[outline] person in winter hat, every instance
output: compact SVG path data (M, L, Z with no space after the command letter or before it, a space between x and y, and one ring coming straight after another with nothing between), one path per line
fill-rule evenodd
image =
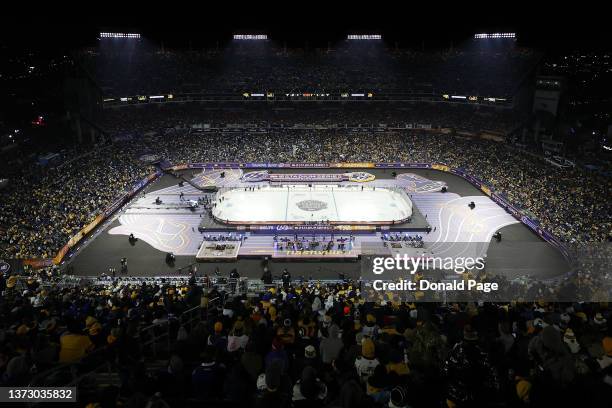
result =
M373 341L369 338L365 338L362 342L362 349L361 356L357 357L355 361L355 367L360 378L363 384L365 384L370 376L373 374L375 369L380 363L375 354L375 346Z
M324 401L327 396L327 388L325 384L317 378L315 369L312 367L305 367L302 373L300 380L297 381L293 388L292 400L294 408L299 408L322 407Z
M564 332L563 341L567 346L572 354L576 354L580 350L580 346L572 329L569 328Z

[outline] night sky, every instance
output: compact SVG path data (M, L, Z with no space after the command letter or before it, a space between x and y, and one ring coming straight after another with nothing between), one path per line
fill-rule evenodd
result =
M601 6L580 8L562 3L534 8L533 3L491 2L466 8L454 6L449 7L440 2L426 7L415 7L412 2L394 2L392 7L376 7L354 2L349 6L330 8L331 1L320 5L313 2L290 2L278 7L269 6L265 8L252 5L247 9L236 2L227 10L194 8L192 2L182 6L145 6L106 2L98 2L87 5L88 12L83 12L83 4L73 7L73 11L32 7L28 12L6 12L0 25L0 43L12 46L59 51L95 44L97 35L101 31L139 32L148 40L171 47L201 47L223 45L236 32L265 33L273 40L290 46L303 47L307 42L310 47L324 47L344 39L347 33L380 33L388 44L403 47L447 48L472 38L475 32L517 32L518 44L550 51L565 51L575 49L609 49L612 36L608 14Z

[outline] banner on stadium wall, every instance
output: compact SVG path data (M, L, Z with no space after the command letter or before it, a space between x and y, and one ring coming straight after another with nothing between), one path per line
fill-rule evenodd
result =
M71 238L66 245L60 249L54 258L53 261L54 264L59 264L67 253L69 252L69 250L79 243L84 236L85 236L100 224L106 217L105 212L97 216L92 222L87 225Z
M124 196L120 198L119 198L103 211L103 213L106 217L107 216L111 214L119 208L123 204L124 200Z
M135 194L141 189L147 185L162 174L159 170L154 173L152 173L134 185L131 190L128 194L129 196L133 196Z
M492 193L491 198L499 205L512 215L517 219L521 221L523 216L522 211L518 208L510 203L501 195L496 193Z
M433 169L442 171L447 172L451 171L450 170L450 168L448 166L440 164L432 164L431 167Z
M268 233L272 232L277 233L292 233L315 232L352 232L350 233L359 232L371 232L376 230L376 226L370 225L297 225L282 224L278 225L267 225L251 226L250 230L254 232Z
M129 199L141 189L157 177L161 175L161 172L157 171L157 172L151 174L134 185L132 189L118 199L105 209L102 214L105 215L98 221L100 222L107 217L113 213L119 208ZM89 228L85 233L85 235L91 231L97 225L93 225L95 221L85 227L85 229Z
M317 168L415 168L430 169L438 165L427 163L402 163L404 162L388 163L358 162L342 163L316 162L270 163L262 162L248 163L226 162L220 162L216 163L194 163L175 165L168 169L176 171L199 168L205 169L226 168ZM442 168L449 168L445 166Z
M513 205L509 204L506 208L507 211L516 218L520 220L522 215L522 214L521 210Z
M374 168L375 164L371 162L355 162L353 163L333 163L332 162L331 167L338 168Z
M222 162L218 163L205 163L203 167L215 169L218 168L224 169L231 168L240 168L244 166L244 164L239 162Z
M463 177L466 179L473 185L479 189L480 189L482 185L479 179L476 178L464 172Z
M171 167L170 170L177 171L191 169L229 169L245 167L247 165L240 163L234 162L222 163L194 163L182 164L176 165Z
M327 168L332 167L334 166L330 163L323 162L315 163L306 163L303 162L299 163L285 163L279 164L278 168Z
M488 196L491 197L492 193L491 187L489 187L486 183L479 179L473 176L461 169L451 169L450 172L461 177L465 179Z
M185 170L191 167L191 166L183 164L184 165L176 165L171 167L170 170L174 171Z
M395 163L375 163L375 167L378 168L404 168L425 169L429 169L433 166L429 163L401 163L397 162Z
M325 162L311 163L302 162L292 163L248 163L226 162L218 163L193 163L177 165L172 167L171 170L176 171L199 168L204 169L213 169L222 168L226 169L239 168L330 168L334 167L333 164Z
M27 259L23 261L23 264L26 265L30 266L35 269L38 269L46 267L53 266L53 259Z
M263 162L249 163L225 162L223 163L190 163L190 164L174 166L172 170L182 170L194 168L211 169L224 168L228 169L241 168L331 168L331 163L267 163Z
M294 182L298 181L303 182L341 182L348 178L344 174L340 173L322 174L301 174L269 174L269 180L272 182Z
M56 265L59 264L66 255L72 246L72 245L67 244L59 250L55 257L52 260L52 264ZM79 233L77 235L81 233L79 231Z
M539 223L533 220L527 216L522 216L521 218L521 222L526 225L530 228L535 231L541 230Z
M571 257L568 250L562 242L558 240L558 238L554 236L549 232L538 227L539 231L539 232L543 239L544 239L551 244L561 252L566 259L570 259Z
M548 231L541 228L540 224L536 221L526 216L520 217L520 221L546 241L552 245L562 253L565 258L569 259L570 257L569 252L562 242Z
M82 229L83 236L87 235L99 225L106 217L105 215L100 214L89 224Z

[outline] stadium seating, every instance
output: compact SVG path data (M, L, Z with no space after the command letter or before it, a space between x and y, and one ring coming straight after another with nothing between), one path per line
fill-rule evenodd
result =
M269 110L217 111L210 115L199 115L196 107L171 107L161 116L157 107L112 110L105 115L105 127L115 140L113 146L87 151L65 153L66 163L42 173L33 163L0 192L2 207L0 223L7 228L0 241L0 258L51 258L70 238L137 181L153 171L151 167L138 159L144 153L154 154L172 163L242 161L297 162L327 161L372 162L436 162L463 169L493 186L515 204L531 212L543 227L567 243L604 242L612 229L606 197L610 188L610 180L579 167L560 170L510 144L445 134L441 129L469 129L474 136L484 129L496 129L512 121L512 114L495 111L472 115L463 108L417 107L409 112L382 108L373 111L371 118L361 109L346 109L346 117L334 117L334 111L311 109L285 114ZM192 125L212 121L230 123L254 123L265 131L263 135L246 130L230 132L212 131L203 135L193 130ZM383 135L370 126L384 121L398 126L418 120L432 126L434 130L392 130L385 127ZM350 124L355 119L370 127L357 132L334 125L340 123ZM333 128L327 129L296 130L290 127L296 123ZM284 123L288 128L272 128L270 123ZM401 122L403 112L410 117ZM435 119L433 111L440 113Z
M101 406L156 404L150 406L245 406L268 407L314 406L327 407L384 406L403 407L450 406L526 406L573 405L605 407L607 402L605 379L612 365L612 339L608 323L609 309L600 304L494 303L466 304L402 303L390 298L373 302L363 296L365 289L357 282L276 284L256 292L228 293L223 286L198 285L194 279L133 281L128 279L101 280L87 284L59 284L33 275L28 279L0 279L2 314L0 384L4 386L77 385L80 401ZM587 394L603 396L583 405Z

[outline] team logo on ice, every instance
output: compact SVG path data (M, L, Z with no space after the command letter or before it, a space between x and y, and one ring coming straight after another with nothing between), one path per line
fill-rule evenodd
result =
M319 211L327 208L327 203L324 202L319 200L304 200L296 203L297 207L302 210L310 212Z

